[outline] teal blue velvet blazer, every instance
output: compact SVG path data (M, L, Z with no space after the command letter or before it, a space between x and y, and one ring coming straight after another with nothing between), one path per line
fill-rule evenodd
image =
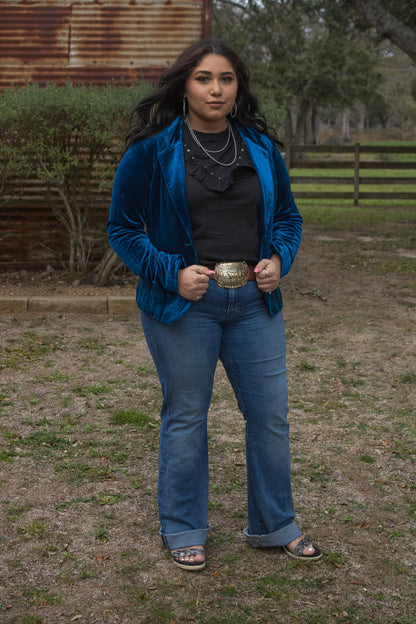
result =
M190 218L185 189L185 171L182 138L183 117L178 117L172 124L158 134L136 143L127 150L118 167L113 186L111 207L107 227L108 237L110 244L130 270L139 276L136 294L137 306L151 316L165 323L172 323L182 317L193 303L183 298L178 291L178 270L199 262L193 242ZM246 146L261 183L263 200L259 238L259 259L268 258L275 252L282 258L282 276L288 273L300 244L302 228L302 221L291 192L288 174L278 148L269 138L252 128L237 125L233 127L239 131ZM265 304L271 316L275 314L283 307L280 288L269 294L265 294Z

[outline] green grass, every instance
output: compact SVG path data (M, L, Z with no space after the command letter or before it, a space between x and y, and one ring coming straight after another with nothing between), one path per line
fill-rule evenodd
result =
M13 523L17 521L19 517L27 513L32 507L26 503L22 505L14 504L7 504L7 519Z
M369 227L373 228L377 228L373 235L380 231L385 231L387 234L392 225L394 228L396 223L405 222L414 223L415 219L415 211L414 207L409 207L399 206L395 207L389 206L382 206L378 203L376 208L370 206L356 207L352 206L338 205L339 202L324 200L300 200L297 202L306 224L325 225L325 230L332 232L336 231L343 232L347 229L348 232L362 232L366 233Z
M54 352L65 348L64 342L61 336L53 335L39 335L32 331L25 331L18 343L16 340L5 348L3 353L0 356L0 369L7 368L18 369L30 363L42 360L44 356Z
M111 472L109 466L105 465L93 465L84 461L69 460L67 461L60 461L54 464L54 469L56 474L60 474L66 478L69 483L78 483L88 481L100 481L111 478Z
M73 441L67 438L60 437L56 432L50 431L37 431L29 434L26 438L22 440L22 443L29 446L38 447L49 447L61 449L67 448L73 445Z
M140 427L150 426L149 425L155 426L155 425L151 418L146 414L132 410L120 410L111 416L110 421L112 424L119 425L124 425L128 424Z
M26 525L22 530L25 536L32 537L42 537L47 529L47 523L42 519L35 519Z
M95 337L90 337L79 340L77 344L82 350L95 352L96 356L97 355L103 354L111 343L108 342L106 338L99 336Z
M371 146L375 146L384 147L382 146L391 147L389 146L396 147L394 146L403 147L416 147L416 141L392 140L387 140L385 141L363 141L360 145ZM406 154L401 153L393 155L398 158L394 159L406 161L408 160L416 162L416 153L412 154Z
M39 588L30 586L25 589L24 594L26 598L32 605L37 606L45 606L57 604L60 604L62 600L62 595L52 592L48 589Z
M95 385L75 388L76 395L77 394L80 396L86 397L90 395L100 396L101 395L108 395L111 391L110 387L105 384Z
M2 449L0 449L0 461L3 462L12 463L14 460L14 455L12 452Z

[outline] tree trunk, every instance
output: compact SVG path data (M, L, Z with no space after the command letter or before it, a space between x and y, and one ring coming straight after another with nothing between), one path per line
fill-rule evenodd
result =
M360 102L356 104L356 107L358 114L357 128L361 131L363 131L365 127L366 117L366 105L361 102Z
M304 118L304 144L309 145L313 144L314 140L313 131L313 120L312 122L313 113L312 109L309 105Z
M350 110L349 108L345 108L342 113L342 133L341 137L342 143L349 143L351 142L350 135Z
M319 140L320 118L320 111L318 107L314 106L312 109L311 119L312 139L312 144L317 145L319 145L320 141Z
M96 269L95 285L100 286L105 285L111 275L122 263L113 249L109 248L103 257Z
M302 101L297 112L296 127L295 140L296 144L304 144L307 142L308 136L310 133L308 128L310 128L310 124L308 124L308 115L310 119L310 107L308 102Z
M416 40L415 31L399 20L391 13L384 8L380 0L345 0L351 6L359 13L364 16L369 23L382 37L386 37L394 44L401 48L412 60L416 62Z
M285 138L285 142L286 144L290 144L294 143L293 123L292 114L291 110L289 109L288 108L287 113L285 120L284 128Z

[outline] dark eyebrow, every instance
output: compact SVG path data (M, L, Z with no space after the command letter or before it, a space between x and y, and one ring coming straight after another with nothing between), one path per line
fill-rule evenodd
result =
M195 72L195 75L199 73L209 76L213 73L207 70L199 70ZM221 72L220 76L230 75L234 76L236 74L232 71L224 71L226 72Z

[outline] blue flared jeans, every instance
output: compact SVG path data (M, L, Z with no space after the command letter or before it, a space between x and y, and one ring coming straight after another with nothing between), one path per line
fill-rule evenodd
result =
M259 290L255 281L250 281L243 287L232 290L219 287L214 280L210 280L209 288L201 300L195 302L181 319L170 325L164 324L142 313L142 327L159 376L163 395L159 455L158 503L162 540L168 549L204 544L210 529L208 518L208 452L207 417L211 399L215 369L220 358L232 386L245 421L246 441L248 524L244 531L250 545L256 547L283 546L302 534L296 524L291 491L289 437L284 325L281 312L272 318L266 310L263 293Z

